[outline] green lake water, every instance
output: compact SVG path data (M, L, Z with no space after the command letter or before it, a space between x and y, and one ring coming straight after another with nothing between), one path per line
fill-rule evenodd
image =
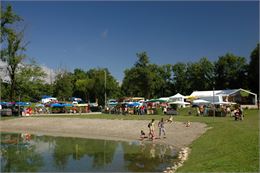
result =
M41 135L22 134L12 133L1 133L1 151L0 155L1 161L1 172L162 172L168 166L170 166L177 161L177 156L178 150L168 145L164 145L154 144L150 142L146 143L139 141L126 142L78 138L64 137L56 137Z

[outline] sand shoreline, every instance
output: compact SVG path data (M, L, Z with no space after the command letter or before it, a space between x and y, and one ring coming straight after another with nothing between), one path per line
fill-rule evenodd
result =
M70 118L59 118L53 117L49 118L45 117L23 117L25 118L9 119L11 120L0 121L1 132L18 132L36 134L46 135L53 136L76 137L84 138L101 139L111 140L128 141L132 141L139 140L140 130L143 129L148 135L148 129L147 125L149 122L149 120L116 120L94 119ZM183 123L179 122L174 122L165 126L167 135L167 139L157 139L152 142L159 143L171 145L180 148L189 146L192 142L204 133L208 129L206 124L200 123L192 123L190 127L186 127ZM158 128L156 128L156 134L158 137ZM148 139L143 140L148 142ZM156 125L158 122L156 120Z

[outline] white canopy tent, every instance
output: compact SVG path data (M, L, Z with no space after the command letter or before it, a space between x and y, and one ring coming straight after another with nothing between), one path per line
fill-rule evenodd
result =
M170 102L167 104L174 104L185 105L189 105L191 103L187 102L176 101L174 102Z
M196 97L201 99L206 100L212 103L219 102L219 103L232 102L238 103L241 105L257 106L257 94L251 92L247 90L241 88L239 89L231 89L225 90L199 91L195 91L188 97ZM214 99L213 97L214 95Z
M184 106L183 107L185 107L185 105L188 105L186 104L185 103L184 98L186 97L184 96L179 93L176 93L178 94L169 97L169 102L174 103L174 101L176 105L177 104Z
M237 103L233 102L226 102L222 101L224 102L214 102L215 105L233 105Z
M196 99L198 100L193 100L193 102L191 103L196 104L209 104L211 102L201 99Z
M178 101L184 102L184 96L179 93L177 93L177 94L169 97L169 101L173 102Z

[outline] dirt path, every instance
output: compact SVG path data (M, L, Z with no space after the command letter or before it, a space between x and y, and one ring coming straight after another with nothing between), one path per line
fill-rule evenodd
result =
M140 135L140 130L143 129L147 135L148 133L148 129L147 124L150 122L147 120L115 120L93 119L69 118L50 118L24 117L26 118L9 119L11 120L0 121L0 127L1 132L23 132L35 134L43 134L53 136L57 136L78 137L99 139L118 140L129 141L138 140ZM179 122L175 122L170 124L166 124L167 139L156 139L155 142L158 143L164 143L178 147L184 147L189 145L194 140L204 133L206 132L207 128L206 124L200 123L191 123L191 127L186 127L183 123ZM156 128L156 133L158 136L158 128ZM155 121L156 125L157 125L158 121Z

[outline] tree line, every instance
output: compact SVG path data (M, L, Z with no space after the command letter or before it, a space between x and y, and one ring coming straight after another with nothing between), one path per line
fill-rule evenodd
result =
M28 57L24 54L29 43L24 42L24 30L21 17L14 13L11 6L7 4L6 8L1 7L1 60L7 64L6 69L1 68L2 71L6 71L9 78L8 82L1 80L1 99L11 101L17 100L30 101L36 101L40 99L42 95L52 95L63 101L68 101L72 96L82 98L83 100L92 102L98 100L99 104L105 104L105 94L108 98L115 98L127 96L140 96L148 99L174 95L178 92L185 95L189 95L194 90L230 89L242 88L247 89L259 95L259 42L250 54L250 60L248 63L245 58L229 53L219 57L217 61L213 62L209 61L207 57L202 57L199 61L195 62L182 63L159 65L151 63L150 58L146 52L140 52L136 54L137 60L135 64L130 68L124 71L124 77L121 85L112 75L107 68L96 68L85 70L77 68L72 72L64 70L60 70L56 73L56 77L52 83L47 83L45 79L47 75L40 66L33 60L28 61Z
M130 96L143 96L147 98L155 98L167 96L170 96L179 92L180 93L186 95L190 95L193 91L219 89L236 89L240 88L247 89L255 93L259 94L259 43L253 51L250 56L250 61L248 64L245 58L229 53L219 57L217 61L213 62L209 61L207 57L202 57L199 61L195 62L181 63L161 65L151 64L148 57L147 52L137 53L138 60L132 68L125 70L125 76L121 88L123 94Z

